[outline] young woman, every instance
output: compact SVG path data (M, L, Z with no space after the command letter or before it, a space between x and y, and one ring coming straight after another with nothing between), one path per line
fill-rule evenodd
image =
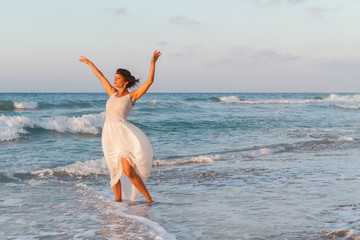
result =
M155 64L161 54L157 49L152 56L149 74L147 80L137 89L129 92L129 88L133 87L139 80L132 76L130 72L124 69L118 69L116 72L113 87L109 82L91 61L82 56L79 61L88 64L93 72L100 80L105 90L110 96L106 104L106 120L102 132L102 146L107 164L110 172L111 182L110 182L116 201L120 202L124 199L129 199L133 201L139 193L143 194L149 204L153 201L146 188L145 184L149 176L152 164L153 156L151 145L144 133L126 120L136 101L144 94L145 94L153 82L155 70Z

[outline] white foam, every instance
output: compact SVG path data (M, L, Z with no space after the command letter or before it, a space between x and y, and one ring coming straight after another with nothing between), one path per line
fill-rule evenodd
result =
M171 234L170 234L162 227L156 222L150 220L144 217L130 214L126 213L129 211L129 205L123 202L119 203L120 202L114 202L114 200L111 200L95 191L90 187L83 183L75 184L79 191L86 193L83 195L95 197L98 200L94 201L90 201L90 204L95 203L96 205L94 207L103 213L109 216L115 215L121 217L117 223L118 224L129 224L129 223L133 224L134 222L140 225L139 230L146 232L146 234L151 236L159 240L172 240L177 238Z
M43 170L37 171L32 174L35 174L39 176L39 177L43 177L51 175L53 175L53 170L49 169L47 169Z
M162 227L156 222L150 220L143 217L133 215L125 214L125 216L136 220L138 222L143 224L148 227L151 232L156 235L156 239L161 240L172 240L177 238L171 234L170 234Z
M235 96L230 96L226 97L219 97L220 102L229 103L251 104L307 104L315 102L320 102L321 100L308 99L302 100L287 100L283 99L265 100L252 101L248 100L240 100Z
M360 95L342 95L330 94L327 98L321 99L280 99L258 100L254 101L248 100L239 100L239 98L235 96L217 97L220 101L220 102L227 103L251 104L305 104L315 103L328 102L349 102L360 101ZM340 105L339 107L344 107L344 105Z
M99 114L87 114L80 117L70 117L60 116L52 118L43 119L35 121L31 124L34 126L40 127L48 130L52 130L63 133L67 132L74 133L82 133L99 134L100 132L99 128L102 127L105 120L105 113Z
M341 95L331 94L324 100L333 101L347 101L345 102L352 101L359 101L360 99L360 95L356 94L357 95Z
M154 105L158 103L157 100L153 100L146 102L151 105Z
M229 103L239 103L241 102L238 97L234 96L229 96L227 97L221 97L218 99L222 102Z
M337 140L340 141L353 141L353 138L344 136L339 137Z
M328 239L332 239L343 238L350 239L350 237L352 237L351 239L359 239L359 235L353 230L346 230L343 229L339 230L333 230L329 233L324 236L324 237Z
M107 168L106 161L102 158L103 159L89 160L82 162L78 161L69 165L65 166L61 166L54 169L53 171L57 173L64 173L70 175L80 176L101 175L106 175L109 173Z
M108 175L108 170L105 159L101 157L101 159L92 160L88 160L83 162L77 161L74 163L64 166L60 166L53 169L47 169L36 171L30 173L36 175L41 178L45 178L53 176L55 174L63 174L73 176L77 176L75 177L80 178L84 176L99 175Z
M259 157L273 154L275 151L274 149L262 148L261 149L248 151L241 153L242 157L246 157L255 158Z
M87 185L84 183L81 183L74 185L79 188L87 188Z
M26 117L18 116L8 116L0 115L0 141L9 141L20 137L20 134L25 134L28 132L23 128L27 127L32 128L38 127L63 133L67 132L72 133L82 133L99 134L105 120L105 112L98 114L87 114L80 117L70 117L60 116L51 118L37 119L30 119Z
M339 108L350 109L355 110L359 109L359 107L354 105L344 105L336 104L335 106Z
M192 163L213 163L214 161L212 158L204 156L200 156L196 157L193 157L189 159L178 159L169 161L161 160L156 160L153 162L153 166L170 166L187 164Z
M27 132L24 128L25 126L29 124L29 119L25 117L17 116L8 116L0 115L0 141L9 141L17 138L22 134L26 134Z
M36 102L18 102L14 101L14 107L17 109L36 109L38 107L38 103Z

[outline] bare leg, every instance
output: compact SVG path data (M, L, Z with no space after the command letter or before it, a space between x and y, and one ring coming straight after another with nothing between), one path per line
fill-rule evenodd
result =
M119 181L116 185L115 184L112 188L114 194L115 200L116 202L120 202L122 201L121 188L121 183L119 179Z
M146 188L146 187L141 178L135 171L126 158L122 158L121 160L124 173L128 176L133 185L143 194L149 204L150 203L152 202L152 199Z

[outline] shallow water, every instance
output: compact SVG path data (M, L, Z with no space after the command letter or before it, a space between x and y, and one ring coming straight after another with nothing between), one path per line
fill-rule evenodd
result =
M102 154L100 134L104 119L106 94L17 94L5 93L0 95L0 238L11 239L256 239L360 239L360 197L358 186L360 175L359 129L360 123L360 94L275 94L201 93L183 94L149 93L138 101L128 120L143 130L153 145L154 161L152 173L147 184L149 191L156 202L149 207L141 195L136 202L115 203L111 192L107 167Z

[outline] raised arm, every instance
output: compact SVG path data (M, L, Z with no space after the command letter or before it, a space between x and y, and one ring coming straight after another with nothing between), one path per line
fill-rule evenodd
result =
M79 59L79 61L84 63L88 64L93 72L98 78L102 84L106 92L111 96L116 90L109 82L101 72L101 71L97 69L95 65L89 60L86 58L82 56L81 55L81 59Z
M162 52L155 50L152 56L150 68L148 76L147 81L143 83L140 87L132 92L131 93L132 96L131 96L133 104L134 104L136 100L140 98L143 94L145 94L153 82L154 81L155 67L156 62L160 56Z

